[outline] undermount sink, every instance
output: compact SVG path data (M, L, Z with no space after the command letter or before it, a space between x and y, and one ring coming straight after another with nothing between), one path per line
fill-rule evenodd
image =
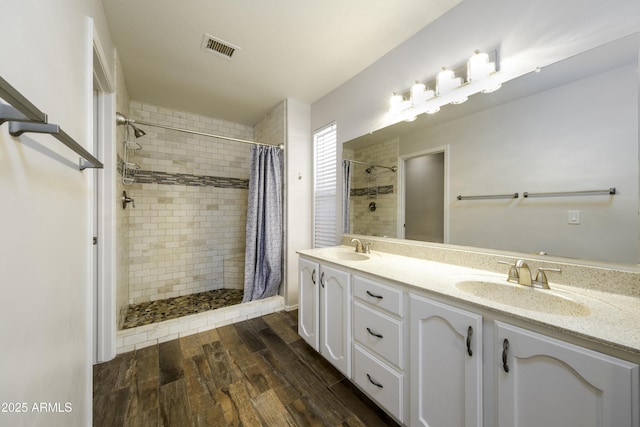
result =
M371 257L367 254L361 253L357 253L354 249L344 248L328 248L322 251L324 255L328 258L333 259L337 261L362 261L367 260Z
M553 290L549 290L534 288L506 282L501 283L497 282L478 280L468 280L459 282L455 285L459 290L486 300L529 310L545 313L581 317L587 316L592 312L587 306Z

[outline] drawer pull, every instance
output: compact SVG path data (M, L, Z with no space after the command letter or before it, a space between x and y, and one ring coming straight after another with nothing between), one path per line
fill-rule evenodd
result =
M383 296L377 295L372 293L368 290L365 292L371 297L376 298L382 300L383 298Z
M473 334L473 330L472 326L469 326L468 328L466 342L467 351L469 356L473 356L473 352L471 348L471 338Z
M378 338L383 338L383 335L382 335L374 332L368 327L366 328L369 334Z
M507 373L509 372L509 367L507 363L507 355L509 347L509 343L508 339L505 338L503 342L502 363L504 371Z
M373 380L369 374L367 373L366 375L370 383L382 389L383 387L383 385Z
M316 280L315 278L316 272L315 267L313 270L311 279L313 284L315 285L316 284Z

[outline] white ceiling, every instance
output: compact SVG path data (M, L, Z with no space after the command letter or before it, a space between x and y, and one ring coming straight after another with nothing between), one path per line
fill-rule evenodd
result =
M249 125L254 124L286 97L311 104L345 82L436 19L462 0L180 0L102 0L113 40L121 60L130 99ZM201 50L201 45L205 32L240 48L231 59L221 58Z

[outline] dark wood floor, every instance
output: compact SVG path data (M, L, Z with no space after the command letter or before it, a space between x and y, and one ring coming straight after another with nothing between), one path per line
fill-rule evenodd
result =
M120 355L112 361L94 366L93 413L94 426L173 426L367 426L393 426L397 424L370 401L335 369L302 340L297 333L297 311L276 313Z

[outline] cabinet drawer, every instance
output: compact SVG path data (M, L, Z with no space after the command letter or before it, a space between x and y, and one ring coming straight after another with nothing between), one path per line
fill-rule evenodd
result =
M403 317L403 291L356 275L353 278L353 287L354 297L358 299L398 317Z
M403 323L364 305L358 302L354 302L354 337L360 344L393 364L400 369L403 369Z
M354 380L357 385L391 414L399 420L403 422L403 377L398 373L368 353L358 345L356 343L354 358Z

